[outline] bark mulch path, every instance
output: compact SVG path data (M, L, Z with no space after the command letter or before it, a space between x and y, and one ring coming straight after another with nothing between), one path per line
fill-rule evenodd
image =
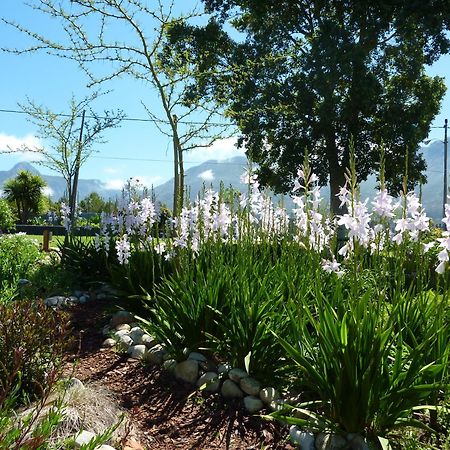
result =
M196 392L193 387L179 382L171 374L153 366L145 366L113 351L101 349L102 340L101 327L107 323L109 317L104 311L110 306L109 302L97 300L88 304L72 306L69 312L77 344L75 350L67 357L67 371L71 372L75 363L74 375L81 380L100 383L115 394L120 404L129 413L139 441L147 450L190 449L204 449L217 450L221 449L252 450L260 449L293 450L294 446L286 440L288 429L276 423L264 421L258 417L253 417L246 413L239 402L225 402L219 394L210 395Z

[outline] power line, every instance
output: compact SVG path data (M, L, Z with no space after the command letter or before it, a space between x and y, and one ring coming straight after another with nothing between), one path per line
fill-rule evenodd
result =
M175 163L173 160L162 159L140 158L121 157L103 156L91 156L91 158L102 159L116 160L133 161L157 162ZM243 163L231 163L215 161L184 161L185 164L203 164L205 163L213 165L228 165L243 166Z
M142 122L161 123L169 125L171 123L167 120L162 119L140 118L125 117L121 120L131 122ZM31 115L25 111L20 110L6 109L0 109L1 113L22 114ZM205 125L205 122L188 121L184 121L180 120L182 121L178 121L179 124L190 125ZM216 122L208 122L207 125L212 126L217 126L228 127L232 125L223 123ZM86 115L85 118L96 119L96 118L103 119L107 119L111 117L103 116L92 116ZM60 117L73 117L72 115L61 113L57 113L53 116ZM44 114L48 115L48 113L44 113ZM81 117L80 115L75 117Z

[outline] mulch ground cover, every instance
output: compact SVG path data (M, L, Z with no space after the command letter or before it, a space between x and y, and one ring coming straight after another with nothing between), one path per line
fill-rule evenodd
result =
M249 415L243 408L240 402L227 402L218 394L208 394L195 391L194 387L180 382L174 378L172 374L154 366L144 365L114 351L101 348L103 337L100 331L102 326L108 323L109 317L107 312L111 304L107 301L97 301L71 307L69 311L76 343L74 349L67 357L67 372L83 381L100 383L114 393L120 404L129 414L140 443L148 450L187 449L237 449L248 450L259 449L294 450L294 446L286 440L288 429L277 423L265 421L258 417Z

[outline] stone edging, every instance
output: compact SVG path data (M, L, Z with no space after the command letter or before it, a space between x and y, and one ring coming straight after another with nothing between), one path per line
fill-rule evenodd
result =
M215 365L199 352L191 352L187 354L186 360L178 362L170 357L166 350L151 336L143 331L135 322L132 314L121 310L112 316L109 324L103 327L102 334L106 338L103 343L103 348L121 347L131 358L158 365L174 374L176 379L196 386L201 390L212 393L220 391L221 395L227 399L242 399L244 407L249 413L254 414L266 407L273 411L278 410L288 402L281 398L279 393L274 387L264 387L244 370L239 368L233 368L227 364ZM321 433L315 434L301 429L293 425L290 429L289 436L292 442L302 450L370 450L367 442L361 435L350 433L344 436Z

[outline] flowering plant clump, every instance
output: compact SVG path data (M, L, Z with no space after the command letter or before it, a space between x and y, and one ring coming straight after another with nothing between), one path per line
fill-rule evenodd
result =
M310 427L318 423L375 438L404 423L415 424L412 410L426 409L447 390L450 331L448 325L448 301L447 277L443 276L450 261L450 206L446 206L445 231L438 235L431 228L431 222L414 192L404 191L398 201L388 194L380 174L380 186L372 201L360 198L353 161L338 195L343 213L328 216L317 177L305 161L293 183L291 198L294 205L292 212L277 204L262 191L256 175L247 170L240 179L248 185L247 192L231 198L222 191L207 190L172 219L166 233L160 234L158 208L149 198L124 200L115 214L102 216L101 229L95 241L99 252L115 251L119 280L127 280L131 293L146 294L149 319L145 325L172 355L181 357L184 349L197 350L201 348L230 361L237 367L244 367L258 379L268 381L298 382L313 400L299 407L313 418L322 413L327 419L312 423L292 416L283 420Z
M370 253L388 251L389 246L421 242L424 255L435 246L440 248L436 269L439 274L443 273L448 264L450 247L450 206L446 206L446 217L443 221L447 228L439 239L431 241L426 239L430 230L430 222L415 192L404 193L398 202L382 186L376 193L369 209L369 200L360 201L354 180L349 177L338 193L340 204L347 212L331 218L324 214L325 207L317 177L306 164L300 168L292 190L291 198L295 206L290 216L285 207L274 204L270 197L261 192L256 175L245 171L240 180L249 184L248 194L241 194L238 205L226 203L219 192L208 190L192 204L184 207L178 217L173 218L169 239L157 239L152 235L159 219L157 206L148 198L122 203L116 213L109 215L102 213L100 233L95 236L96 249L108 252L111 247L116 249L118 261L122 264L127 263L133 250L148 248L167 259L171 259L185 249L197 254L201 245L209 241L238 242L251 237L255 243L263 237L273 239L288 239L302 247L318 254L322 261L322 270L342 276L345 272L346 263L355 251L356 247ZM331 243L336 242L340 228L346 230L345 242L333 252ZM62 203L61 212L66 227L70 229L69 209Z

